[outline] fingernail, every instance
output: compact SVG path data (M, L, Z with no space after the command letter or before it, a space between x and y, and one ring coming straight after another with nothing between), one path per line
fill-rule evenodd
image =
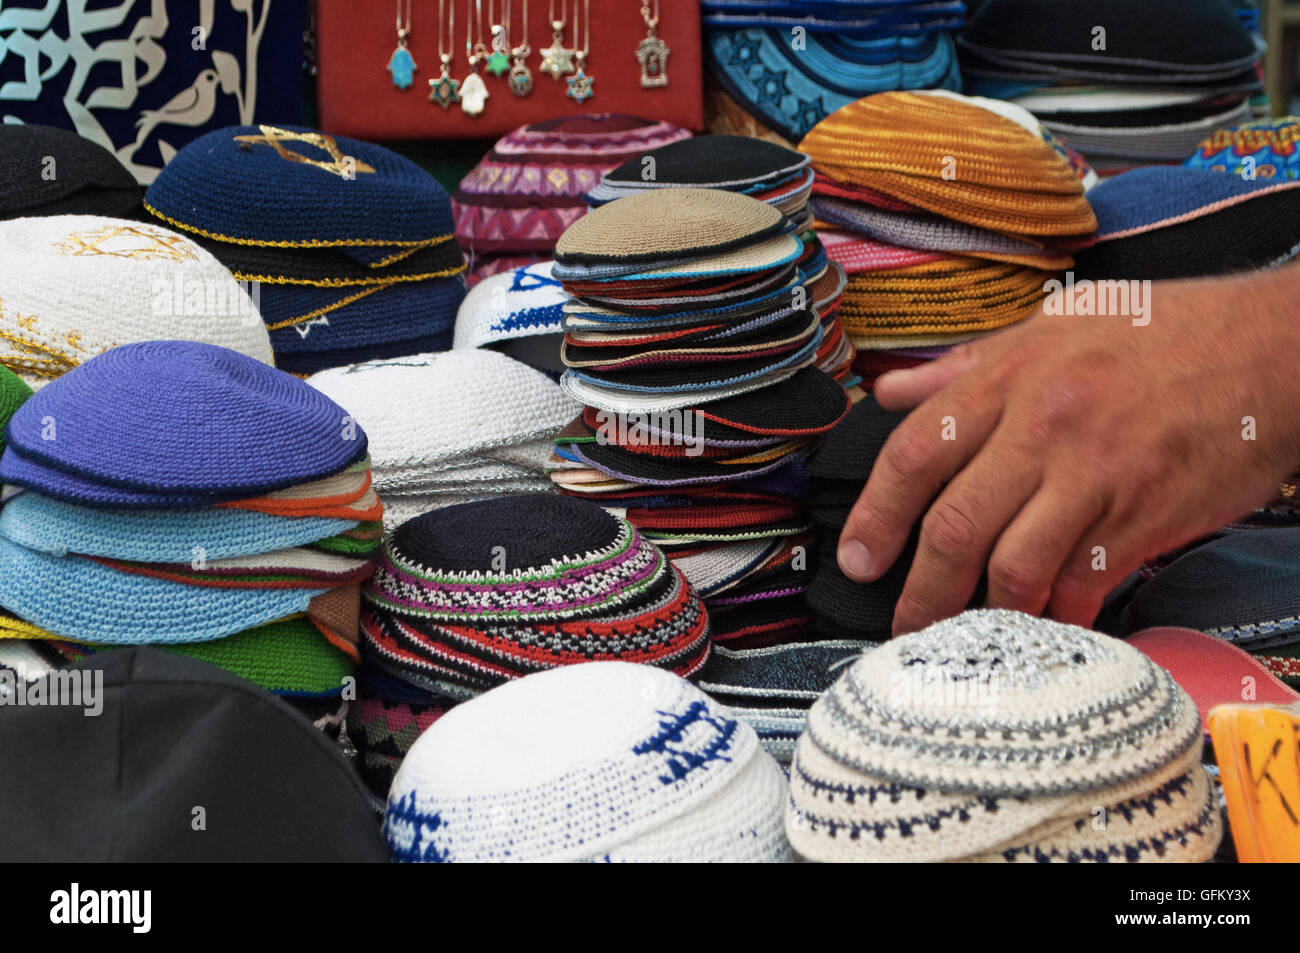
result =
M839 546L837 556L839 566L846 575L857 581L867 581L872 569L872 559L869 551L865 545L856 539L850 539Z

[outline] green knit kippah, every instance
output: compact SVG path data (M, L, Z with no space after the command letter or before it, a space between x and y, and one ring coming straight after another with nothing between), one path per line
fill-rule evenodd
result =
M5 436L4 429L10 418L16 411L33 393L28 384L6 367L0 366L0 453L5 448Z
M321 697L338 696L344 687L343 679L354 674L354 662L347 654L326 640L310 620L304 616L294 616L211 641L185 644L158 644L153 646L160 650L205 661L279 695ZM75 657L122 647L118 646L59 643L60 650Z

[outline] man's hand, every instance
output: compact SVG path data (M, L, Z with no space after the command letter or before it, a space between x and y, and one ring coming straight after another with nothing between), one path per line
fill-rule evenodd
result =
M838 548L840 566L851 578L868 582L881 576L897 558L915 521L924 514L918 551L896 610L893 627L897 636L963 610L987 566L989 606L1016 609L1088 626L1108 591L1145 560L1231 521L1275 497L1281 481L1300 468L1300 266L1290 266L1267 274L1152 283L1144 327L1125 316L1052 316L1043 313L919 368L886 374L876 383L875 396L886 409L916 408L889 438L843 531Z

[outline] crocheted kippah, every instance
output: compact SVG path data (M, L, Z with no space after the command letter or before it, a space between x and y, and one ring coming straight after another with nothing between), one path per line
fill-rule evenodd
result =
M735 720L692 685L669 673L624 663L596 662L539 674L507 684L449 711L414 743L390 791L384 832L395 859L403 861L530 861L617 860L772 861L792 858L779 822L783 794L779 768L759 747L752 728Z
M491 347L534 367L544 370L557 371L564 369L559 353L562 336L563 305L569 299L560 282L551 273L553 262L548 261L488 277L473 288L465 297L457 312L453 348Z
M1141 778L1184 753L1201 734L1195 706L1169 675L1134 649L1093 631L1001 610L973 610L881 645L849 668L809 712L809 737L818 748L846 766L882 779L938 791L1020 796L1085 792Z
M664 146L628 161L605 175L603 182L614 184L626 184L638 187L677 187L733 189L764 180L791 175L809 164L809 157L776 144L741 136L705 134ZM653 159L653 176L646 180L646 158Z
M201 555L205 561L260 554L309 544L345 533L360 525L354 520L312 517L284 517L250 510L218 507L188 512L169 510L107 510L62 502L39 493L23 492L10 499L0 511L0 536L29 549L60 556L71 553L117 559L165 562L188 562Z
M818 124L800 143L800 149L810 154L816 171L838 181L872 189L955 221L1016 235L1064 237L1091 234L1097 226L1079 179L1064 158L1044 141L1041 134L1004 115L995 114L984 102L953 95L891 92L870 96L842 108Z
M1234 532L1192 549L1139 587L1122 614L1122 630L1126 635L1152 626L1175 626L1196 629L1258 654L1300 642L1300 528L1276 528Z
M0 366L0 453L4 451L6 425L16 411L32 394L30 386L6 367Z
M549 253L562 232L587 211L581 196L597 185L603 173L625 161L665 144L690 137L688 131L672 124L613 114L585 114L554 119L520 127L503 137L459 184L452 201L457 236L462 245L476 253L532 250Z
M221 128L190 142L167 164L146 192L145 205L151 213L175 226L222 242L289 247L342 247L354 249L361 259L375 260L359 250L365 246L419 247L449 238L454 233L449 198L442 186L414 162L378 145L295 126L264 125Z
M1256 177L1267 180L1300 179L1300 118L1288 115L1279 119L1245 123L1229 129L1219 129L1198 144L1196 151L1183 162L1185 166L1240 175L1252 172Z
M556 244L556 262L577 264L638 261L653 262L666 257L723 253L781 233L789 222L779 210L742 194L706 189L664 189L633 195L594 210L567 229Z
M366 455L366 436L344 409L302 381L229 350L206 344L172 341L154 341L125 345L100 355L43 388L12 417L8 430L9 445L0 461L0 477L60 498L79 498L79 483L97 483L123 491L105 490L103 500L153 494L202 496L210 503L255 495L335 473ZM23 478L15 453L45 467L40 479ZM102 413L104 407L116 408L112 415Z
M1148 0L1139 9L1124 0L1055 0L1051 4L1027 0L987 0L976 6L958 41L962 47L987 53L999 52L1045 65L1098 64L1093 68L1113 71L1141 69L1172 76L1196 67L1249 66L1259 55L1230 3L1223 0ZM1106 24L1107 47L1099 52L1093 45L1093 24Z
M69 371L107 349L136 341L165 339L194 340L225 347L270 365L271 346L256 305L217 259L184 236L151 224L91 216L56 216L0 222L0 287L4 288L0 316L0 362L36 385Z
M139 214L142 193L133 176L108 149L71 131L43 125L0 124L0 167L7 171L0 187L0 219L37 215L100 215L118 217L133 217Z

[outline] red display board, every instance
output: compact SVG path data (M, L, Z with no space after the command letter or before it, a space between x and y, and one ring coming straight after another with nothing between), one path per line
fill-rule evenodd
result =
M396 89L387 65L397 43L394 0L321 0L316 7L319 119L322 130L363 139L476 138L499 136L523 124L578 113L623 113L672 122L699 132L703 122L700 17L698 0L660 0L658 35L671 51L667 61L668 86L649 88L641 86L641 67L635 52L647 34L639 0L593 0L590 4L591 35L586 72L593 80L594 95L580 103L566 95L567 84L541 72L540 50L553 42L547 0L530 0L527 40L533 51L526 62L533 75L532 92L520 98L511 92L505 77L491 76L480 66L490 96L481 114L473 117L454 105L445 111L429 99L429 80L439 77L439 0L413 0L408 46L417 67L411 88ZM469 71L465 48L466 0L450 0L456 4L453 79L462 80ZM524 2L514 0L511 43L519 45ZM572 2L565 2L569 15L564 46L573 46ZM488 3L483 0L485 34Z

